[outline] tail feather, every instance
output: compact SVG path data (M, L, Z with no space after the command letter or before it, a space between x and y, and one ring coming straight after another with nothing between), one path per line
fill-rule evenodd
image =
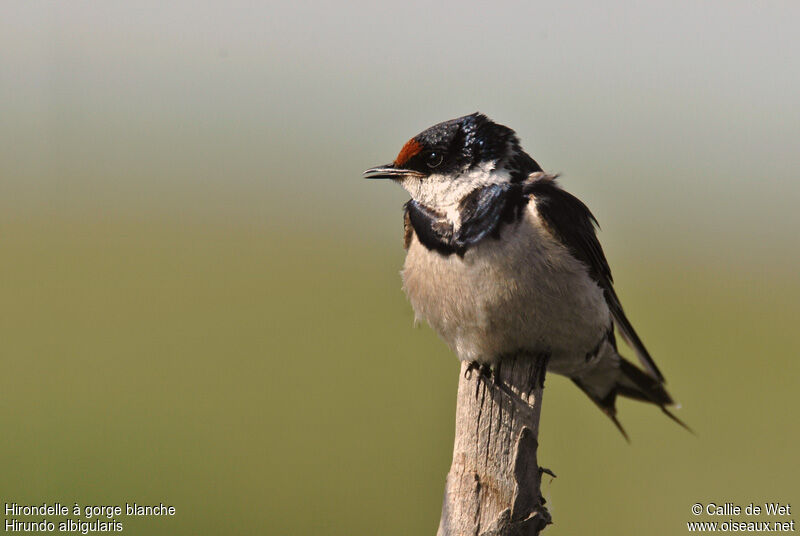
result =
M649 375L625 359L620 357L619 368L621 375L615 387L620 395L642 401L651 402L660 406L671 405L675 403L664 387L663 382Z
M621 396L653 404L659 406L663 413L684 428L693 433L687 425L668 410L666 406L674 405L674 401L664 387L662 381L648 374L620 356L619 361L612 364L618 368L612 383L603 396L598 395L598 386L592 383L593 378L591 374L572 378L573 382L608 416L626 439L630 441L627 434L616 417L616 396Z
M694 435L696 435L693 429L667 409L666 407L662 406L661 408L662 412L679 425Z

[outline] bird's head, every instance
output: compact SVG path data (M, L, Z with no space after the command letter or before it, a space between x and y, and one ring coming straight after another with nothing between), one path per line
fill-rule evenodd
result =
M537 163L521 149L517 137L512 129L494 122L481 113L476 113L434 125L411 139L403 146L395 160L390 164L369 169L363 174L370 179L392 179L406 189L415 201L443 215L453 211L465 197L476 189L488 186L523 181L529 174L541 170Z

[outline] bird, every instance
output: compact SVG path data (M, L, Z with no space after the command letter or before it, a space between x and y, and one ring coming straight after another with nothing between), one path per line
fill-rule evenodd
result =
M418 320L425 320L471 370L492 371L504 356L527 354L546 357L546 371L566 376L612 420L624 437L629 438L617 417L616 400L620 396L652 403L680 425L689 428L666 408L675 404L665 388L664 377L626 315L613 286L611 270L596 233L598 222L584 202L560 187L558 175L547 173L521 146L515 131L478 112L434 125L406 141L392 163L365 170L364 178L393 180L409 193L410 199L404 204L404 244L406 255L402 273L403 288ZM615 329L636 355L641 368L621 356L617 343Z

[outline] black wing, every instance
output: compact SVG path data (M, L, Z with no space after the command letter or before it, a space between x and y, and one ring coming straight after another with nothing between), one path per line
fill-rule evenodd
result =
M614 320L622 336L635 351L641 363L652 376L662 382L664 378L641 340L628 320L613 287L613 280L608 263L596 236L595 227L599 225L587 206L574 196L558 187L554 179L549 176L524 184L524 194L533 194L537 210L552 232L564 243L571 253L588 267L590 275L604 291L604 295Z

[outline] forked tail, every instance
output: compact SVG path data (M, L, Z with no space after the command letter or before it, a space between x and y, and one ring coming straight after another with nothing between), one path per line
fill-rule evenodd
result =
M573 382L594 401L597 405L614 423L626 440L630 441L629 437L616 417L616 399L618 395L633 399L651 403L660 407L663 413L688 431L694 433L691 428L669 411L666 406L674 405L674 401L664 387L663 382L649 375L625 359L618 356L619 361L608 359L604 359L605 363L598 363L597 367L585 375L573 377Z

